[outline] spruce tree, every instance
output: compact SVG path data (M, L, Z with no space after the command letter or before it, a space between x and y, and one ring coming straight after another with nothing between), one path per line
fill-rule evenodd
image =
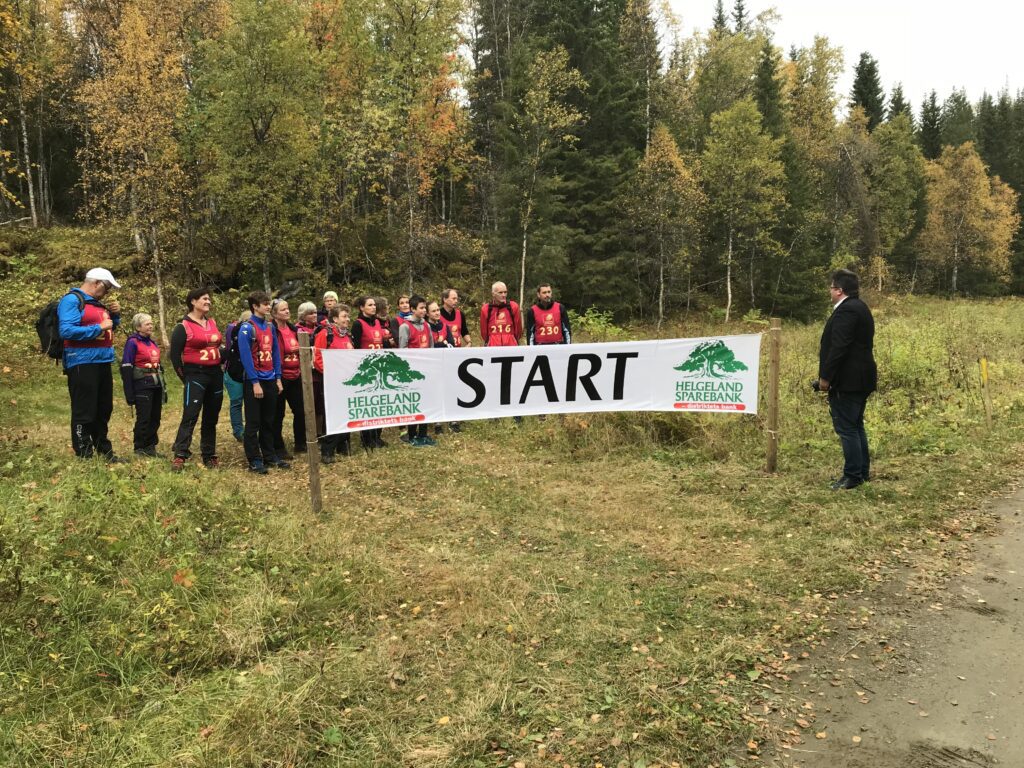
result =
M922 105L918 133L918 140L925 158L931 160L937 159L940 155L942 150L942 112L937 100L937 94L933 89Z
M786 118L782 90L782 83L779 76L780 53L769 39L765 39L755 77L754 88L754 97L762 118L763 131L776 139L784 134L786 125Z
M748 20L743 0L735 0L732 15L734 23L734 32L738 34L744 32L747 26Z
M728 21L724 8L723 0L717 0L712 25L713 31L720 34L728 34L729 30Z
M898 116L904 114L909 118L913 126L913 117L911 105L905 98L901 83L897 83L893 88L889 100L887 120L891 122Z
M941 115L941 133L943 145L947 145L956 147L966 142L975 140L974 111L963 90L954 90L943 104Z
M880 81L877 61L869 53L863 52L855 71L855 77L850 100L850 108L861 107L864 111L868 119L868 130L872 131L884 119L884 93Z

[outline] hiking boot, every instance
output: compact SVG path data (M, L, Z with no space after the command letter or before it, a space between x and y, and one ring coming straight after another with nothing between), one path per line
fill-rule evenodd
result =
M427 445L424 441L424 438L419 437L415 437L410 439L409 444L413 447L427 447Z
M262 475L267 475L268 471L261 460L257 460L249 463L248 471Z
M277 469L285 470L291 468L291 464L288 462L281 459L277 459L268 463L269 465Z
M335 463L335 459L333 453L321 452L321 463L327 465Z
M184 468L186 460L184 457L175 456L171 463L171 472L181 472Z
M400 441L406 444L411 444L412 438L406 433L404 433L399 436Z
M216 469L220 468L219 459L215 456L203 459L204 466L208 469Z
M421 444L428 447L432 447L437 445L437 441L431 437L425 435L420 438Z
M278 460L291 460L295 457L288 450L284 448L275 449Z
M452 422L449 426L452 433L461 433L461 424L458 422Z

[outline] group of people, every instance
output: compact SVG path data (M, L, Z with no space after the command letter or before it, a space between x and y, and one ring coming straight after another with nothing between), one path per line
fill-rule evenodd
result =
M203 286L186 294L186 313L172 331L169 353L172 368L183 384L183 409L173 448L172 469L180 471L190 458L195 424L200 423L199 453L206 468L218 468L217 426L225 388L229 395L232 432L242 442L250 471L266 475L269 467L288 469L290 457L282 434L286 408L292 411L294 452L306 451L306 427L299 359L299 331L313 335L314 401L321 461L332 464L336 455L352 453L348 434L325 435L323 373L323 350L336 349L434 348L472 346L473 335L454 288L444 290L439 303L417 295L398 297L397 314L389 318L386 298L363 296L355 300L355 310L339 302L338 294L328 290L319 309L311 301L299 305L293 324L289 303L259 290L248 295L248 309L221 332L212 315L212 292ZM71 407L72 446L76 455L84 459L98 454L111 462L119 462L107 434L113 406L114 331L122 321L119 301L103 301L119 284L107 268L90 269L80 287L71 289L56 305ZM834 307L821 338L816 390L827 393L833 425L844 451L843 474L831 483L834 490L852 490L870 479L870 456L864 422L867 399L877 387L877 368L873 356L874 322L869 308L859 297L859 276L847 270L836 270L829 285ZM126 403L135 408L134 449L139 456L155 457L162 409L168 398L160 347L153 338L153 317L140 313L132 318L132 331L124 347L120 367ZM525 318L503 282L496 282L480 311L479 334L483 346L518 346L525 334L528 345L571 343L569 312L553 298L550 284L541 284ZM419 448L436 444L423 423L410 426L402 441ZM378 428L359 432L364 449L385 447Z
M352 454L348 433L325 435L323 372L323 350L458 347L473 345L474 333L461 308L457 289L444 289L439 303L414 294L399 297L395 317L389 317L387 298L359 296L354 309L340 302L337 292L327 291L319 308L312 301L299 304L293 321L289 303L259 290L247 296L248 309L221 330L212 314L211 290L203 286L189 291L185 299L186 313L172 331L168 353L171 368L183 384L183 408L170 459L172 471L181 471L191 458L195 426L200 425L199 454L206 468L218 468L217 425L227 389L232 433L242 443L250 472L266 474L270 468L289 469L292 457L283 438L286 410L292 413L293 452L306 452L306 427L299 357L299 331L312 336L314 405L321 462L332 463L336 456ZM103 301L120 286L108 269L90 269L80 287L73 288L58 302L57 313L71 404L72 447L81 459L98 455L110 462L120 462L107 435L113 403L114 330L121 325L121 306L116 300ZM132 330L123 349L120 368L125 400L135 411L133 442L136 456L157 457L158 434L167 393L161 346L153 339L154 322L150 314L138 313L131 320ZM480 311L479 338L484 346L518 346L524 337L524 323L520 305L508 299L507 285L497 281ZM536 300L526 313L525 330L527 344L570 344L570 320L564 305L554 300L550 283L537 287ZM436 445L424 424L411 425L401 441L417 448ZM385 447L380 428L359 432L363 449Z

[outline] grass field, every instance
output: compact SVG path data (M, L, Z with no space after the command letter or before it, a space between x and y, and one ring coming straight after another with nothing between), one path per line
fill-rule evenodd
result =
M820 327L785 326L780 473L764 475L764 424L752 417L623 414L512 423L473 423L432 452L393 447L324 468L325 514L315 518L308 509L304 468L259 479L246 472L222 413L220 472L193 466L174 476L163 461L113 466L73 459L69 448L64 377L36 355L29 319L59 286L38 284L30 259L0 287L7 321L0 336L0 762L12 766L721 766L753 763L765 731L754 705L793 649L827 633L830 618L846 611L843 596L883 580L887 564L978 524L970 509L1018 474L1024 455L1023 302L958 302L905 298L884 300L876 309L882 389L868 404L875 482L843 495L826 490L841 460L823 401L809 391ZM995 426L984 427L976 361L983 348L992 361ZM694 319L664 334L688 336L759 329L741 322L725 327ZM117 450L130 453L128 409L116 399L112 434ZM180 390L174 390L160 431L165 451L178 421ZM127 288L121 303L137 305Z

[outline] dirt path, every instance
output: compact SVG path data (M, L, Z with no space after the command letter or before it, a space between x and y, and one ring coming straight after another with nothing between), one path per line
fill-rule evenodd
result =
M761 764L781 768L969 768L980 766L1024 767L1024 489L993 505L999 531L993 536L976 539L954 578L922 592L909 569L880 606L875 597L854 608L873 617L863 626L846 626L829 644L830 651L812 653L797 670L788 686L767 701L774 719L788 731L786 743L778 743L761 755Z

